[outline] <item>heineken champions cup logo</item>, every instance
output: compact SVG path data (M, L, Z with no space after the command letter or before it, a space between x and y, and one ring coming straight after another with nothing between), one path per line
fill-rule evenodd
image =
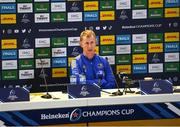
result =
M8 99L12 101L13 101L18 98L16 95L15 90L12 89L9 94Z

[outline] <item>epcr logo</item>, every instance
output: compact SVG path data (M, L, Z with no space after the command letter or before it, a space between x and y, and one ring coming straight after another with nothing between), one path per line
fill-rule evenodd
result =
M77 108L73 110L70 115L70 121L74 122L79 120L81 117L81 109Z
M0 120L0 127L6 127L4 124L4 122Z
M87 86L82 86L81 91L87 91Z

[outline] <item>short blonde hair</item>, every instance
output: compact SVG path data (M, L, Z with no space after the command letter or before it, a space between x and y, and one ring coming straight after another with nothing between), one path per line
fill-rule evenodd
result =
M82 41L84 37L88 38L92 36L96 39L96 37L95 33L91 30L86 30L82 32L81 31L80 38L80 43Z

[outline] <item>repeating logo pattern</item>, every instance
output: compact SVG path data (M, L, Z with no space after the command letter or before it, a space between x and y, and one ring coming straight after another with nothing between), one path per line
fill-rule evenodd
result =
M95 31L97 35L97 42L96 53L104 57L110 58L109 63L113 66L113 70L116 74L120 72L124 72L132 76L136 76L142 74L142 76L149 75L165 74L171 78L171 73L180 73L180 64L179 59L180 55L179 40L179 0L95 0L70 0L68 1L62 0L0 0L0 23L1 27L0 34L1 63L0 80L3 82L7 80L11 80L15 82L23 80L27 80L30 82L39 78L39 74L41 67L45 68L48 73L49 82L53 82L58 79L60 83L68 81L69 73L69 64L73 58L82 53L79 43L80 39L79 36L80 32L86 29L91 29Z

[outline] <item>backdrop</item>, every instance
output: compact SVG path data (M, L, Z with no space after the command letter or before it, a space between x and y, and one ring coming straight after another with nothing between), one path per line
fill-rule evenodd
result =
M44 85L42 73L42 68L44 68L46 78L50 89L55 90L61 90L69 81L69 64L71 60L82 52L82 50L79 46L79 36L82 31L86 29L93 29L97 35L97 45L96 52L103 57L107 57L112 67L114 73L117 77L118 72L126 72L131 79L142 79L146 76L151 76L156 79L171 79L175 85L180 84L179 40L179 0L0 0L0 47L1 51L0 62L1 67L0 74L0 87L6 87L19 85L22 86L27 85L32 87L31 91L44 91Z

